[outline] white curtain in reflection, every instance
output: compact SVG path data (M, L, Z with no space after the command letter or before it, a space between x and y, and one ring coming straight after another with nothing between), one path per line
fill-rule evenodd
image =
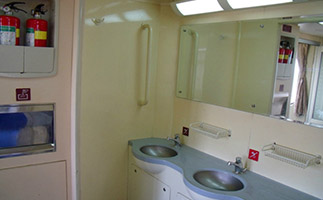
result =
M298 55L297 57L299 65L300 71L300 75L298 87L297 91L296 102L296 114L299 116L305 115L307 111L308 101L307 83L306 76L307 59L309 50L309 44L299 43L298 48Z

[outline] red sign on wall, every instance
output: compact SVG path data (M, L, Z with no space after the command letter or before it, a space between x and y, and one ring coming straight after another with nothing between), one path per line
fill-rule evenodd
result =
M30 101L31 99L31 89L29 88L17 88L16 91L16 101Z
M249 149L249 154L248 158L255 161L258 161L259 157L259 151L253 150L254 149Z
M285 32L291 33L292 31L292 26L288 25L285 25L285 23L282 27L282 31Z
M185 136L189 136L189 128L185 127L183 127L182 132L183 135Z

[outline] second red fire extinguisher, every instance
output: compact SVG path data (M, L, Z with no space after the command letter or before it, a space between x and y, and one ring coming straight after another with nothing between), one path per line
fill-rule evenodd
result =
M283 63L284 58L285 54L285 50L283 46L281 45L279 49L279 54L278 63Z
M41 16L45 14L46 10L45 12L43 9L44 4L38 4L31 12L31 13L34 18L30 19L27 20L26 25L26 32L27 30L26 37L26 45L29 46L42 47L46 47L47 45L47 40L48 24L46 20L41 19Z
M0 8L0 9L4 11L5 15L1 15L0 18L0 44L5 45L19 45L20 43L20 21L18 17L12 16L14 11L16 12L21 11L26 13L27 12L23 10L16 7L14 6L17 4L26 4L23 2L13 2L6 4Z

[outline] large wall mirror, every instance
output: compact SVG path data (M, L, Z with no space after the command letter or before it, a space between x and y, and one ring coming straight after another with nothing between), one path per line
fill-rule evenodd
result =
M206 24L183 25L181 28L177 86L176 93L177 97L203 102L249 112L292 121L314 126L323 127L323 37L323 25L319 24L323 21L323 16L313 17L295 17L287 19L270 19L226 22Z

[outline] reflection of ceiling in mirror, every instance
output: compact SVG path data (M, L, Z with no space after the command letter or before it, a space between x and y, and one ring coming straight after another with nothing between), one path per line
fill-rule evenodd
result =
M300 28L300 32L312 35L323 37L323 25L322 25L318 23L301 23L303 24L298 24L298 25Z
M176 1L180 2L182 0L145 0L145 1L154 3L165 4L170 3L174 1ZM294 3L306 2L311 1L319 1L317 0L293 0ZM139 1L141 0L136 0Z

